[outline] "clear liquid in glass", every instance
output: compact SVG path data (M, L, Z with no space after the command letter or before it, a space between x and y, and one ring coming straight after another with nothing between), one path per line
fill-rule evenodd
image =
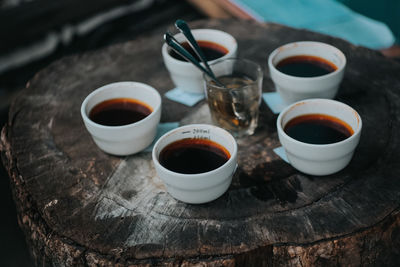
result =
M217 79L224 84L226 88L219 87L211 80L207 85L207 99L213 121L216 124L232 133L236 137L240 137L253 134L258 123L259 108L261 96L261 84L258 83L246 76L233 74L219 77Z

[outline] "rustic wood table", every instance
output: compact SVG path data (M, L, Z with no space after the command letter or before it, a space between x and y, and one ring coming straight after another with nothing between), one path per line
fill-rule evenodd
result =
M262 103L260 124L255 135L239 141L239 168L227 193L215 201L201 205L188 205L171 198L155 173L150 154L144 152L130 157L118 157L105 154L96 147L84 126L80 114L81 101L94 89L111 82L130 80L148 83L163 93L174 87L161 58L162 36L150 36L85 54L68 57L56 62L37 74L11 106L8 124L2 129L1 140L2 159L9 173L20 225L24 232L36 264L61 266L74 265L150 265L185 266L198 263L208 266L259 266L282 265L296 266L363 265L397 265L400 259L400 64L385 58L377 52L350 44L332 37L272 24L261 25L256 23L233 20L209 20L190 23L193 28L216 28L230 33L239 40L239 56L258 61L264 68L264 91L274 91L267 69L267 56L276 47L292 41L313 40L329 43L341 49L347 57L347 69L337 99L354 107L364 120L361 140L351 163L342 171L334 175L318 177L301 174L273 153L273 149L280 146L275 126L277 117ZM192 109L163 98L162 122L179 121L183 124L208 121L208 111L203 101Z

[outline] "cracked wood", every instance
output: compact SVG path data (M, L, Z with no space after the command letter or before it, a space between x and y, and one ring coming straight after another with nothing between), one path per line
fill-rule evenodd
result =
M400 109L400 64L385 58L375 51L351 45L343 40L302 30L297 30L278 25L232 20L209 20L190 23L193 28L215 28L230 32L239 42L239 56L258 61L264 68L263 92L272 91L273 87L266 68L267 55L275 48L285 43L302 40L315 40L329 43L344 51L348 64L337 99L355 108L363 118L363 130L360 144L350 165L339 173L324 177L317 177L300 174L271 151L280 145L275 128L276 116L262 103L260 124L254 136L239 141L239 168L227 193L215 201L204 205L186 205L169 196L154 170L149 152L127 157L117 157L104 154L95 146L83 124L79 113L81 102L92 90L110 82L132 80L147 83L164 93L173 87L160 55L162 40L161 36L150 36L85 54L70 56L54 63L37 74L11 106L8 124L2 129L1 142L2 159L9 173L20 224L25 233L36 263L60 266L71 265L139 265L152 264L176 266L200 263L210 266L252 265L269 266L278 264L291 266L336 265L396 265L400 256L400 157L399 129ZM207 107L203 102L192 109L163 98L162 122L179 120L182 124L209 122Z

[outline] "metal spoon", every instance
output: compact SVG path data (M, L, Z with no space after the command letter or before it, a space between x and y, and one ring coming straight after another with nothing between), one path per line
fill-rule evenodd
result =
M164 34L164 39L168 46L169 46L177 53L188 61L190 62L208 76L219 86L224 87L224 85L217 79L213 73L207 70L200 64L198 60L193 57L169 32L168 32Z
M192 48L203 62L208 69L207 71L197 60L168 32L164 35L164 39L169 46L176 52L188 61L192 62L193 64L212 79L217 85L221 87L226 88L226 86L218 80L212 71L207 62L200 48L191 33L190 29L184 20L177 20L175 25L184 35L187 39ZM238 100L241 98L239 94L233 90L230 90L229 93L231 95L232 99L231 107L235 117L241 121L249 121L249 114L245 111L241 110L243 100Z
M207 60L202 50L195 39L191 32L190 28L186 22L184 20L178 19L175 23L176 28L180 30L187 40L189 44L193 50L202 61L206 67L209 72L216 78L213 72L208 64Z
M164 36L165 42L176 52L188 61L194 64L198 68L212 79L217 85L221 87L226 88L226 86L217 79L213 73L205 69L199 62L199 61L192 56L168 31ZM229 90L229 94L231 95L232 99L231 105L233 113L235 114L235 117L241 121L247 121L249 118L249 114L246 112L241 110L242 105L241 104L243 101L238 93L233 90Z

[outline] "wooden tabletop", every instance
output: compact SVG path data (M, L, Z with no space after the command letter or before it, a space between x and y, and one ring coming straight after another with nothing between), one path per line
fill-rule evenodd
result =
M261 116L255 135L239 141L239 167L227 192L217 200L204 205L191 205L180 202L171 197L156 174L148 151L127 157L110 156L99 150L84 127L80 114L80 107L83 100L91 91L105 84L118 81L139 81L153 86L163 94L174 87L163 62L161 55L162 36L155 35L116 45L97 51L65 58L52 64L37 74L11 106L8 123L2 130L0 150L4 164L8 170L20 223L37 264L70 265L185 265L200 263L211 266L255 265L259 266L282 265L395 265L400 259L400 64L384 57L377 52L328 36L278 25L234 20L203 20L189 23L192 28L211 28L223 30L233 35L238 40L239 56L258 62L264 69L263 92L274 91L267 67L267 57L277 46L294 41L314 40L329 43L343 51L347 58L346 72L336 99L349 105L358 111L363 121L362 138L350 165L337 174L321 177L305 175L297 171L275 154L272 149L280 146L276 130L277 115L273 114L264 103L260 106ZM192 109L163 97L162 122L179 121L183 124L209 121L208 107L202 102Z

